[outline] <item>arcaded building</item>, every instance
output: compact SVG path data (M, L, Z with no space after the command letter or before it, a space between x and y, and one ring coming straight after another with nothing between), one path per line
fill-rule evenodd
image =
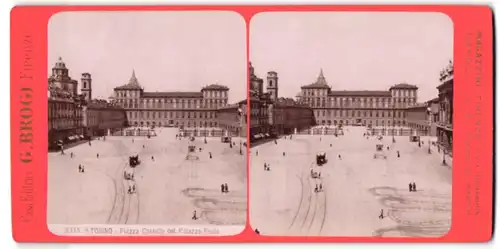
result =
M441 72L440 76L440 80L441 84L437 87L438 91L438 103L439 107L438 112L438 117L436 121L437 133L437 139L440 146L444 149L451 155L453 142L453 89L454 75L453 64L450 60L448 67Z
M418 86L403 83L395 85L386 90L354 90L344 91L332 90L328 84L322 70L321 70L315 82L301 87L301 91L298 95L298 101L307 104L313 108L315 119L318 125L360 125L383 126L406 126L405 110L417 102L417 96Z
M92 78L90 73L83 73L81 79L81 90L78 94L78 81L73 79L69 75L69 70L66 65L60 57L53 67L52 72L48 79L48 130L49 146L55 148L61 145L72 143L78 140L90 138L97 135L106 135L107 131L125 128L128 124L124 109L116 105L103 100L92 99Z
M134 72L127 84L114 88L114 94L112 97L116 103L123 107L126 111L128 120L130 125L139 127L166 126L186 128L214 128L218 127L217 114L217 109L228 104L228 94L229 88L218 84L214 84L203 87L200 91L188 92L182 92L178 91L172 92L146 92L140 84Z
M264 80L256 75L254 68L250 62L249 68L250 80L250 110L251 114L250 119L250 133L253 140L259 139L271 135L277 135L290 134L296 131L309 128L315 124L312 108L306 104L300 103L290 98L279 97L279 77L277 72L273 71L267 72L265 83L266 91L264 93Z

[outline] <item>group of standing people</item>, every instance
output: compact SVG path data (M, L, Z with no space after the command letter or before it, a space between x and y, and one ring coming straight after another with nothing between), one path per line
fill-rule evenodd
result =
M227 183L223 183L225 184L221 184L221 193L227 193L229 192L228 185Z
M269 164L265 163L264 164L264 171L270 171L270 167Z
M410 183L408 184L409 188L409 192L417 192L417 190L415 182Z

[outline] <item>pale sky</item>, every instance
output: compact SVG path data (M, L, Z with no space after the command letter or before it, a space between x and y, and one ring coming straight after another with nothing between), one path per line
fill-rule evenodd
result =
M93 82L93 97L109 98L113 88L127 83L134 69L140 84L149 92L160 91L200 91L202 86L217 83L230 87L228 102L232 103L246 98L247 73L246 54L246 27L242 16L232 12L188 12L100 12L67 12L56 14L50 19L48 34L48 48L49 76L52 67L60 55L69 69L71 77L79 81L79 90L81 86L81 73L88 72L92 74Z
M300 86L315 82L322 67L327 81L333 90L387 90L392 85L403 82L419 86L418 101L423 102L437 97L437 87L440 83L438 78L441 70L448 65L448 61L453 59L453 22L445 15L440 13L338 12L310 12L306 13L290 12L275 13L261 13L252 18L250 25L250 58L258 76L265 79L267 71L277 71L279 78L279 95L285 97L294 97L300 90Z

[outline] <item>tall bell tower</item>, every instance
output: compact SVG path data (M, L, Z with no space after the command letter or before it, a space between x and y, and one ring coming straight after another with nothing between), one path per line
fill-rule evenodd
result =
M89 73L83 73L82 76L81 81L82 85L81 92L85 97L85 99L88 103L92 98L92 81L91 74Z
M275 71L271 71L267 73L267 84L266 88L268 93L270 94L270 97L273 102L278 100L278 75Z

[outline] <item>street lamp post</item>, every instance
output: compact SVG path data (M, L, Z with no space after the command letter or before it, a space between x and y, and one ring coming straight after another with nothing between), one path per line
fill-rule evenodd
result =
M443 154L442 165L445 166L447 165L445 157L446 153L446 150L443 146L443 150L442 148L443 152Z
M395 137L395 104L394 102L392 106L393 108L393 116L392 127L393 125L392 134L392 143L395 143L396 142Z

